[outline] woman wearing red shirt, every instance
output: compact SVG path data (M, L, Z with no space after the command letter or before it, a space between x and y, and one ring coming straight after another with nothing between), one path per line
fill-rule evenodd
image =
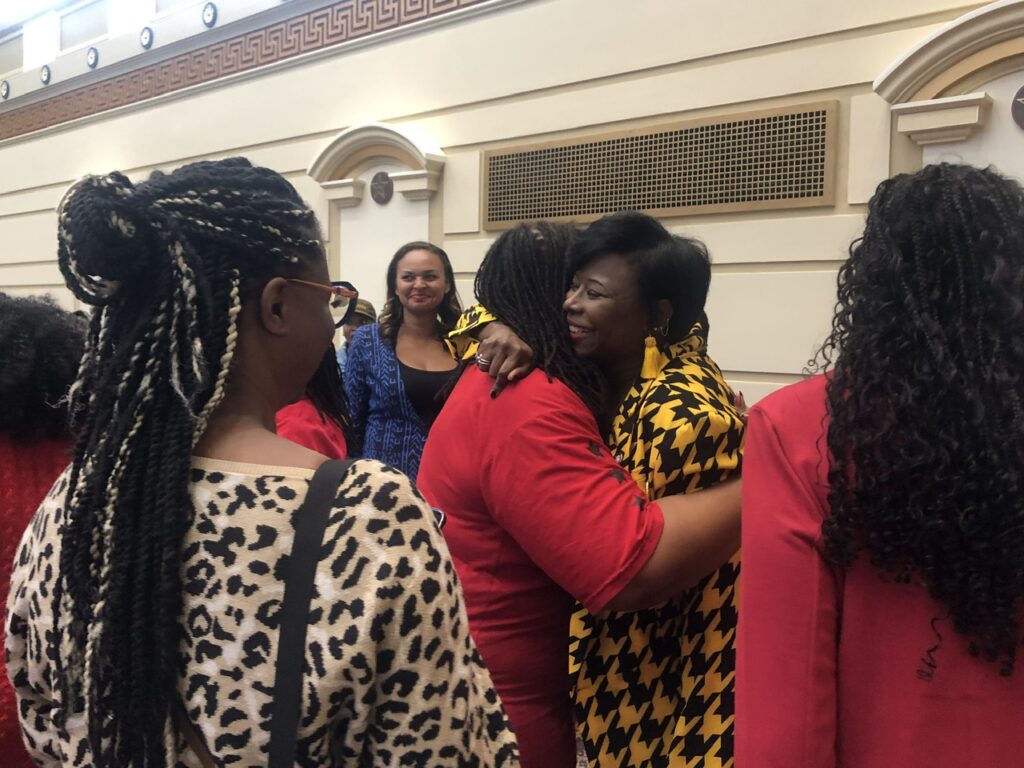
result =
M750 412L744 464L743 564L737 677L736 760L738 768L943 768L980 768L1020 765L1024 751L1024 690L1013 662L1020 646L1024 572L1024 196L1019 185L989 170L938 164L882 183L870 203L866 229L840 272L837 314L822 356L832 373L793 385L763 400Z
M534 350L538 368L494 399L488 374L474 368L465 371L431 430L417 481L427 500L447 514L445 534L465 594L471 630L519 739L523 768L568 768L575 763L575 744L568 684L567 629L575 598L594 613L604 609L631 610L652 606L689 587L728 558L738 546L737 481L689 496L671 496L651 503L610 455L601 437L609 411L600 371L574 353L561 307L567 280L566 252L576 233L572 227L540 223L519 226L502 235L491 247L478 272L475 288L480 301ZM625 730L610 737L629 738Z

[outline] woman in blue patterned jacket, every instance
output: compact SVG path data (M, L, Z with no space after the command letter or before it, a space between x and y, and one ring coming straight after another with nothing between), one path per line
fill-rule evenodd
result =
M443 403L443 394L457 363L444 340L460 316L461 306L456 292L453 271L447 255L441 248L425 242L411 242L398 249L387 269L387 299L378 323L359 328L349 345L344 378L354 432L350 455L354 457L373 458L395 467L415 480L426 436Z

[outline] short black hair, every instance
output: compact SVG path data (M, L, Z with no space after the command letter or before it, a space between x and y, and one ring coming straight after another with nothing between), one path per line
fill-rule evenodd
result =
M49 296L27 297L14 297L0 292L0 392L0 434L22 443L63 436L68 433L66 395L74 380L83 353L86 325L84 320L62 309Z
M686 339L696 322L702 319L711 278L710 259L706 247L698 240L669 233L662 224L650 216L634 211L627 211L606 216L594 222L581 233L570 252L570 272L574 274L595 260L607 255L619 255L629 263L635 275L640 304L647 309L652 327L656 324L656 302L665 299L672 305L673 311L665 339L670 344Z

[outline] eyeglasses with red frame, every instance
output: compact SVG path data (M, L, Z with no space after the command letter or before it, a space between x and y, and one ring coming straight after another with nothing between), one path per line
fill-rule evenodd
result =
M331 310L336 329L342 327L351 316L355 308L359 293L352 284L346 281L333 281L329 284L325 284L301 279L291 278L286 282L295 283L328 291L334 295L331 301Z

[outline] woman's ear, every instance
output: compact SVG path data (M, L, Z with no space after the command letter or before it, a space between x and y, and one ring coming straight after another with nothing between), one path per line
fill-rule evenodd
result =
M273 335L282 336L287 334L288 328L285 310L285 306L289 291L289 285L286 279L279 277L274 277L264 286L259 296L259 315L260 323L266 331Z
M667 335L673 314L673 307L669 300L665 299L661 299L657 301L655 308L655 330L657 334L663 337Z

